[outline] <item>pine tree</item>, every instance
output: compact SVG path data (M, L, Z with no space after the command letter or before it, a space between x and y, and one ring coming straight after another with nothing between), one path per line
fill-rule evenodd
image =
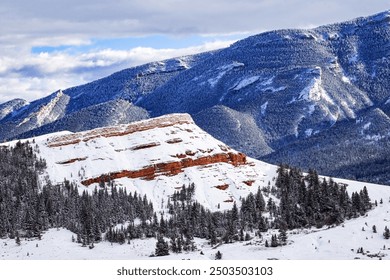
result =
M390 239L390 231L388 227L386 225L383 235L385 239Z
M373 233L377 233L376 225L373 225L372 227Z
M183 242L183 237L181 234L177 239L177 249L178 253L182 252L183 246L184 240Z
M287 234L286 230L282 229L280 229L279 232L280 232L278 237L280 242L280 244L285 245L287 244Z
M239 239L240 241L244 241L244 232L242 228L241 227L240 232Z
M158 235L158 237L155 250L155 255L158 256L164 256L169 255L169 246L167 242L164 239L162 235Z
M256 210L259 211L259 214L264 211L265 211L266 205L264 198L260 189L259 187L256 194Z
M16 237L15 241L18 246L22 245L21 244L21 241L19 235L18 231L17 233L16 231Z
M215 260L221 260L222 258L222 253L220 251L216 251L218 252L215 254Z
M279 246L278 239L275 233L273 236L272 234L271 241L271 247L275 247Z
M173 253L177 253L179 252L178 249L176 238L175 236L172 236L170 242L170 248Z
M217 237L216 233L215 228L212 223L209 223L209 227L208 225L209 231L209 237L211 246L215 245L217 242Z

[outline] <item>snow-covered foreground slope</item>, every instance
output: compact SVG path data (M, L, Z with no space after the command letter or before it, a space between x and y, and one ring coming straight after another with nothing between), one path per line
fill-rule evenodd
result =
M195 238L198 250L190 253L173 254L163 257L148 257L154 253L156 239L133 240L130 244L119 245L106 242L95 244L95 248L91 250L71 241L73 233L64 229L51 229L43 235L42 240L23 241L21 246L16 245L15 240L5 239L0 240L0 259L47 259L145 259L150 260L173 259L191 259L210 260L214 259L216 251L220 251L223 255L223 259L302 259L306 260L313 259L333 260L338 259L390 259L390 241L384 239L383 234L385 226L390 227L390 187L371 184L365 184L353 181L337 180L348 183L348 192L356 191L366 185L371 198L378 201L378 206L369 212L366 216L344 222L341 226L330 228L295 230L288 232L288 245L275 248L265 248L264 239L270 239L272 231L265 233L263 239L255 238L247 242L238 242L231 244L225 244L215 248L211 247L205 240ZM372 228L375 224L378 233L373 233ZM363 246L364 254L356 253ZM383 204L379 203L382 198Z
M137 192L148 197L153 203L156 210L161 211L165 210L167 199L184 184L196 184L194 199L211 210L230 209L234 202L261 187L274 184L276 173L276 166L248 158L215 139L195 125L188 114L176 114L127 125L102 128L79 133L62 132L30 139L34 144L34 148L47 162L47 175L54 184L59 184L66 178L74 182L79 188L90 192L99 187L99 181L114 180L115 184L131 192ZM374 258L390 259L390 241L383 238L384 227L390 227L390 187L339 179L335 179L336 182L347 184L347 189L350 194L358 192L366 185L372 202L376 201L379 205L362 217L346 221L341 226L294 230L288 232L288 244L282 247L270 248L265 247L265 240L269 241L276 230L269 230L259 238L251 234L252 240L211 247L206 240L195 239L197 250L191 253L173 254L159 258L148 258L154 252L156 242L155 238L131 240L130 244L118 245L104 241L96 244L92 250L72 241L73 233L65 229L51 229L44 233L41 240L34 239L29 241L22 239L21 247L16 244L14 239L0 239L0 259L174 259L214 259L216 251L220 251L225 259L335 259ZM356 252L362 247L364 254ZM377 233L371 229L375 224Z

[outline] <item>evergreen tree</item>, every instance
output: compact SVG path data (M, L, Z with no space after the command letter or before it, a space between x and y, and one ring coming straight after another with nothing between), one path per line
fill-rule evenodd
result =
M21 244L21 241L19 235L18 231L17 233L16 231L16 236L15 241L18 246L22 245Z
M162 235L158 235L155 251L155 255L158 256L162 256L169 255L169 246L167 242L164 239Z
M177 253L179 252L177 244L176 237L174 236L172 236L170 242L170 248L173 253Z
M279 246L278 238L277 238L276 234L275 234L271 236L271 247L275 247Z
M390 239L390 231L388 227L386 225L383 235L385 239Z
M220 251L216 251L218 252L215 254L215 260L221 260L222 258L222 253Z
M286 230L282 229L280 229L279 232L278 240L279 239L281 245L286 245L287 243L287 234Z

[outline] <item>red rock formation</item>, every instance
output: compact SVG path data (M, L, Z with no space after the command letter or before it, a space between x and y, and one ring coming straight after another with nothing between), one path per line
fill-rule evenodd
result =
M244 181L242 182L249 186L252 186L255 181L256 180L246 180L248 181Z
M189 156L193 156L197 153L196 152L188 150L187 151L186 149L185 154Z
M82 141L86 142L99 137L108 137L121 136L131 134L137 132L144 131L156 128L162 128L171 126L176 125L185 124L189 124L193 123L192 118L187 114L176 114L172 115L168 115L157 118L151 119L129 124L124 126L119 126L100 128L84 132L77 133L60 136L52 138L48 144L49 147L58 147L67 145L76 144Z
M230 186L228 184L225 184L223 185L216 186L214 187L220 190L225 190Z
M181 159L183 158L186 158L188 156L185 154L178 154L174 156Z
M171 162L167 162L159 163L144 167L143 169L130 171L126 170L115 172L97 177L88 179L81 182L82 184L86 186L103 181L107 181L126 177L129 178L139 178L147 180L151 180L160 175L173 176L183 172L183 169L195 166L202 166L210 164L219 163L226 163L231 164L235 166L246 164L246 155L239 153L236 154L231 152L226 154L224 153L201 157L195 159L189 158L184 158L179 161Z

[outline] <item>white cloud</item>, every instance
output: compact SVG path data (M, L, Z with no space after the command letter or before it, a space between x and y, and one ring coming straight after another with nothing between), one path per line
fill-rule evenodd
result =
M156 49L152 48L138 47L128 50L117 50L107 49L72 55L66 51L62 52L44 53L34 54L26 52L17 56L12 56L0 57L0 104L14 98L22 98L30 101L47 95L59 89L63 89L95 80L125 68L143 64L149 62L167 59L178 56L188 55L221 48L229 46L234 41L214 41L212 42L207 42L202 45L179 49Z
M72 54L68 52L59 52L47 54L31 54L31 48L35 46L78 46L88 44L94 39L120 38L138 36L152 36L157 34L169 36L203 36L211 38L216 35L227 34L252 34L271 29L307 27L351 19L355 17L373 14L389 8L388 0L363 1L359 0L288 0L238 0L234 1L218 0L199 0L195 1L185 0L142 0L120 1L92 0L36 0L32 1L18 0L0 0L0 102L16 97L20 97L31 100L61 88L77 85L111 73L117 70L147 62L226 46L227 42L215 42L196 47L181 49L169 49L137 48L119 51L109 49L90 51L84 54Z
M179 35L184 34L214 34L242 32L248 32L253 33L262 30L302 27L341 21L382 11L389 8L388 0L363 1L359 0L311 0L238 0L234 1L218 0L199 0L195 1L185 0L142 0L120 1L92 0L58 0L54 1L44 0L27 1L23 0L2 0L0 6L0 43L12 45L16 42L35 45L42 41L46 41L51 45L60 42L54 38L66 38L71 41L86 40L90 38L109 38L159 34Z

